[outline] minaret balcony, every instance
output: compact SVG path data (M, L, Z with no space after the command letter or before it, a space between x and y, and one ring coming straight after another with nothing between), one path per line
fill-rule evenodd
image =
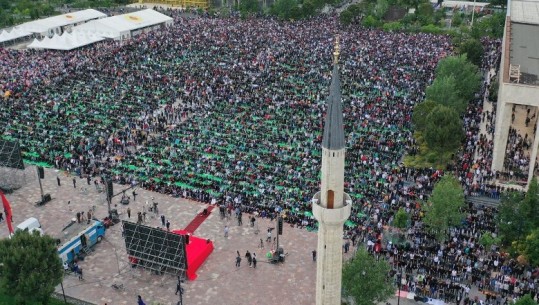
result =
M352 201L350 196L346 193L343 193L343 202L342 206L330 209L326 208L321 205L321 192L317 192L312 199L312 207L313 215L318 221L328 225L343 225L346 220L348 219L351 214Z

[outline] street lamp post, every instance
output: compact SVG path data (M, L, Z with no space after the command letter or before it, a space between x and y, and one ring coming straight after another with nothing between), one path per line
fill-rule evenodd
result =
M473 27L474 20L475 10L476 4L476 0L474 0L473 8L472 13L471 27Z
M399 272L397 277L398 283L397 282L398 286L398 292L397 301L397 305L400 305L400 298L401 288L402 278L402 274L403 273Z

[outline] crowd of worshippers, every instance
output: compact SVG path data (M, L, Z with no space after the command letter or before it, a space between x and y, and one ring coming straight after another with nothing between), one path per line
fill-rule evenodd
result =
M6 96L1 114L3 139L19 139L26 160L45 163L85 176L108 176L120 183L140 185L149 190L228 207L272 218L280 214L293 225L316 229L316 224L311 213L311 198L319 189L320 147L331 69L334 33L341 35L340 63L347 150L345 188L355 201L346 235L375 244L378 236L401 206L417 218L407 235L411 241L408 248L379 247L391 258L396 272L405 272L405 288L423 291L423 295L457 299L470 283L507 294L533 290L526 272L502 255L477 246L477 234L485 226L491 231L490 210L477 211L471 206L465 227L453 230L449 243L435 246L420 227L420 200L426 200L439 178L449 171L457 176L468 195L489 194L496 199L503 190L489 183L498 174L490 170L495 112L483 113L482 109L491 81L490 69L499 65L500 41L483 39L485 54L481 70L487 77L463 117L466 138L463 146L445 172L433 169L419 170L403 167L402 156L416 147L411 120L413 107L424 99L424 89L435 78L434 71L438 60L453 53L450 37L420 33L414 34L339 27L336 16L326 16L290 23L267 19L216 18L201 16L186 18L171 12L176 26L148 33L123 43L108 41L69 52L0 50L0 89ZM487 122L486 135L479 132L483 120ZM479 270L475 277L468 274L469 267ZM512 289L504 289L508 278Z
M239 20L203 17L187 18L175 15L176 26L149 33L121 44L109 41L70 52L0 50L0 60L8 78L0 80L2 89L12 91L2 114L4 138L20 140L26 159L43 162L86 176L108 175L121 184L138 182L149 190L206 202L232 202L255 209L262 209L269 215L284 210L289 212L288 221L313 224L309 201L319 187L320 145L331 67L334 33L340 32L343 47L340 61L347 145L346 191L359 203L354 208L354 215L361 212L361 208L388 196L399 201L425 199L439 175L435 170L418 171L405 168L401 162L406 151L415 146L412 134L411 116L414 105L423 100L425 87L433 78L437 61L452 52L449 37L426 34L391 33L378 30L356 31L352 29L339 30L337 18L328 16L295 23L283 23L270 19ZM458 175L468 195L476 185L484 184L492 174L485 159L474 159L481 115L479 99L471 103L464 119L468 144L450 169ZM493 66L498 60L494 55L500 44L486 39L487 54L483 68ZM489 83L485 82L481 94Z
M362 226L347 232L354 245L366 244L369 252L379 259L386 258L392 266L391 275L401 290L415 293L417 299L432 298L459 304L472 304L475 300L468 294L472 285L485 294L487 304L503 304L508 300L530 293L533 299L537 294L537 279L539 279L539 270L519 263L497 247L486 248L479 243L480 236L486 232L496 233L494 218L497 212L496 207L474 206L470 202L464 211L467 217L459 228L451 228L447 234L445 243L439 243L432 234L424 232L421 220L421 207L417 205L407 206L406 210L411 216L411 225L407 230L393 232L378 226ZM382 219L393 213L389 210L378 209ZM401 241L393 245L393 240Z
M67 53L27 51L2 50L2 61L12 70L21 71L2 80L3 90L13 90L1 115L5 123L3 136L20 140L27 159L44 162L85 175L98 176L105 174L121 183L140 182L146 189L207 202L236 198L242 205L275 206L297 212L298 223L310 209L310 198L319 189L320 144L331 70L334 33L340 32L343 47L340 61L347 143L346 189L357 201L375 201L391 185L398 183L404 170L400 162L407 149L413 145L411 118L413 106L423 100L425 86L434 78L434 70L439 59L450 54L452 49L449 37L426 34L390 33L378 30L356 31L352 29L339 30L337 18L328 16L295 23L283 23L270 19L239 20L201 17L187 18L175 16L176 25L123 43L107 42Z

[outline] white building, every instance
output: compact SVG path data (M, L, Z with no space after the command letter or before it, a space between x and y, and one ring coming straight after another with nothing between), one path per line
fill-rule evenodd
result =
M512 120L512 105L520 105L539 106L539 0L514 0L509 2L502 45L502 56L500 70L500 74L494 142L492 170L503 171L508 139L508 135ZM539 132L536 128L533 141L528 176L528 184L533 176L537 156L539 141Z
M337 38L334 56L334 63L323 136L322 147L321 191L314 195L312 205L313 215L319 221L318 234L316 292L316 305L341 305L342 276L342 261L343 227L345 222L350 216L352 202L350 196L344 192L345 142L342 105L341 87L338 64L339 48L339 43Z

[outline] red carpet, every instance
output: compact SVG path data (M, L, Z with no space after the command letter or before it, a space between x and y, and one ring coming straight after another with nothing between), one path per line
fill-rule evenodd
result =
M190 235L189 238L189 244L186 245L187 259L187 278L192 281L197 278L196 272L199 268L204 262L214 249L213 242L207 240L196 236ZM188 232L184 230L173 230L172 232L176 234L183 235L187 234ZM201 218L199 215L197 218Z
M192 234L194 233L194 232L210 214L214 207L215 206L208 206L207 209L207 215L203 215L202 213L197 214L197 216L186 226L184 230Z

